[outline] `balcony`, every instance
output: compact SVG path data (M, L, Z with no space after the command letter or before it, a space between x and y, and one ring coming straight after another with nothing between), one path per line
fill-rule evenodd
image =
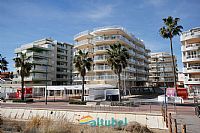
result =
M94 71L111 71L111 67L106 65L97 65L94 67Z
M75 42L74 47L78 47L83 46L85 47L92 46L94 42L90 39L86 39L78 42Z
M197 29L192 29L193 31L184 32L181 36L180 40L183 41L197 38L200 38L200 28L195 28Z
M137 46L135 47L137 51L144 53L145 51L145 49L141 47Z
M187 62L198 61L200 61L200 55L189 55L191 56L187 56L186 59ZM183 59L183 61L184 61L184 60Z
M102 46L97 46L94 48L94 52L97 53L104 53L108 50L106 49L110 49L110 46L108 45L104 45Z
M200 78L188 78L190 79L185 79L184 83L187 84L200 84Z
M128 45L129 47L134 48L135 48L135 44L132 44L134 43L130 41L126 38L121 35L117 35L115 36L111 36L99 37L94 39L95 43L98 44L100 42L101 43L105 41L108 43L109 42L114 43L118 41L124 42L123 43Z
M40 52L42 53L34 52L27 52L26 54L27 58L28 56L35 57L35 56L44 57L46 58L49 57L49 54L45 53Z
M131 67L126 67L126 70L130 72L135 72L137 70L135 68Z
M193 67L183 68L183 73L200 73L200 66L191 66Z
M37 76L29 76L29 77L25 77L25 79L24 79L25 81L46 81L46 74L44 76L38 75ZM49 77L47 77L47 80L50 80L50 78ZM21 78L18 78L19 79L19 82ZM47 76L49 76L47 75Z
M128 61L130 62L128 63L135 64L136 61L133 59L129 59Z
M92 36L88 33L91 33L87 30L79 33L74 36L74 40L78 40L76 39L86 36L87 37L88 36Z
M144 77L137 77L137 79L136 77L137 81L146 81L148 79Z
M194 44L189 44L183 45L181 46L181 50L184 51L197 50L200 48L200 43L196 43Z
M142 73L143 74L147 72L144 70L137 69L137 73Z
M35 64L40 64L47 65L48 63L48 61L46 60L31 60L30 63Z
M85 76L85 80L87 81L94 80L116 80L117 78L117 76L115 75L100 75L98 76ZM78 80L82 81L82 77L74 77L73 80L78 81Z
M29 72L34 73L46 73L46 69L33 69Z
M128 52L131 56L135 56L136 55L134 51L132 50L128 50Z
M100 62L106 62L107 58L104 54L103 56L96 56L94 57L94 61L95 63Z

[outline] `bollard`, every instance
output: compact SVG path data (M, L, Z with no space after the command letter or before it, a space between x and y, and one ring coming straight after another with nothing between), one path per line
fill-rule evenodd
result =
M174 125L175 129L174 127L174 133L177 133L177 122L175 118L174 120Z
M169 129L169 133L172 133L172 120L171 113L169 113L168 120L169 127L168 125Z
M168 117L167 112L165 112L165 116L166 126L168 129Z
M151 112L151 102L150 104L150 114Z
M182 127L182 133L186 133L186 124L183 124Z

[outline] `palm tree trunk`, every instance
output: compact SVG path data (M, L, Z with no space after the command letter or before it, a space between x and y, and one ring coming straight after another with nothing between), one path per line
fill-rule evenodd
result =
M82 93L81 100L83 103L84 99L84 88L85 76L82 76Z
M21 75L21 100L24 101L24 77L25 76Z
M176 79L176 68L174 59L173 50L172 37L170 37L170 41L171 55L173 64L173 68L174 80L175 94L177 97L177 92Z
M118 83L119 95L119 102L121 102L121 80L120 73L118 73Z

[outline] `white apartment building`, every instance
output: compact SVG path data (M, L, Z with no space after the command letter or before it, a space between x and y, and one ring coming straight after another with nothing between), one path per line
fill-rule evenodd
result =
M173 67L173 63L171 54L170 54L166 52L160 52L156 53L151 53L150 63L149 68L150 66L150 70L149 71L150 75L149 79L153 86L172 87L174 86L174 80ZM175 63L176 65L176 58L174 55ZM176 75L177 77L177 74Z
M73 45L66 43L55 41L57 40L49 39L45 38L45 39L38 40L21 46L20 48L16 48L15 51L16 56L19 56L20 51L21 52L26 53L26 56L30 56L31 57L29 61L31 64L32 62L32 68L30 76L25 78L25 86L36 86L45 85L47 81L48 85L68 85L72 83L72 65ZM13 80L20 83L21 80L19 75L15 72L15 77ZM20 68L16 68L17 71Z
M107 26L109 27L104 27L96 28L90 31L84 31L74 36L74 42L75 40L74 49L74 55L78 53L76 52L79 50L85 51L83 52L89 51L90 55L89 56L93 59L93 63L92 70L88 72L87 73L85 78L87 84L106 84L117 85L117 77L111 69L111 67L107 64L106 57L107 59L106 49L109 49L111 45L117 42L118 42L124 47L127 49L130 55L130 58L128 62L128 67L124 70L123 71L121 75L122 85L125 89L125 87L138 86L145 86L148 80L148 74L149 66L148 68L149 61L148 61L150 50L146 49L145 46L144 42L137 38L132 34L122 27L118 26ZM74 75L75 75L73 79L76 84L81 83L82 79L78 73L78 71L74 70Z
M188 31L183 32L180 38L180 40L182 44L181 48L182 54L182 61L184 66L183 70L184 76L185 74L184 83L185 87L187 87L190 93L195 94L200 94L200 27L196 28L194 28Z

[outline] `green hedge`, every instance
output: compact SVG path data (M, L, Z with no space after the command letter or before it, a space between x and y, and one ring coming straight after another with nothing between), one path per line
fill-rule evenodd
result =
M83 101L85 102L79 101L69 101L69 104L75 104L82 105L86 105L87 102Z
M27 99L23 100L19 99L14 99L13 102L22 103L29 103L33 102L33 99Z

